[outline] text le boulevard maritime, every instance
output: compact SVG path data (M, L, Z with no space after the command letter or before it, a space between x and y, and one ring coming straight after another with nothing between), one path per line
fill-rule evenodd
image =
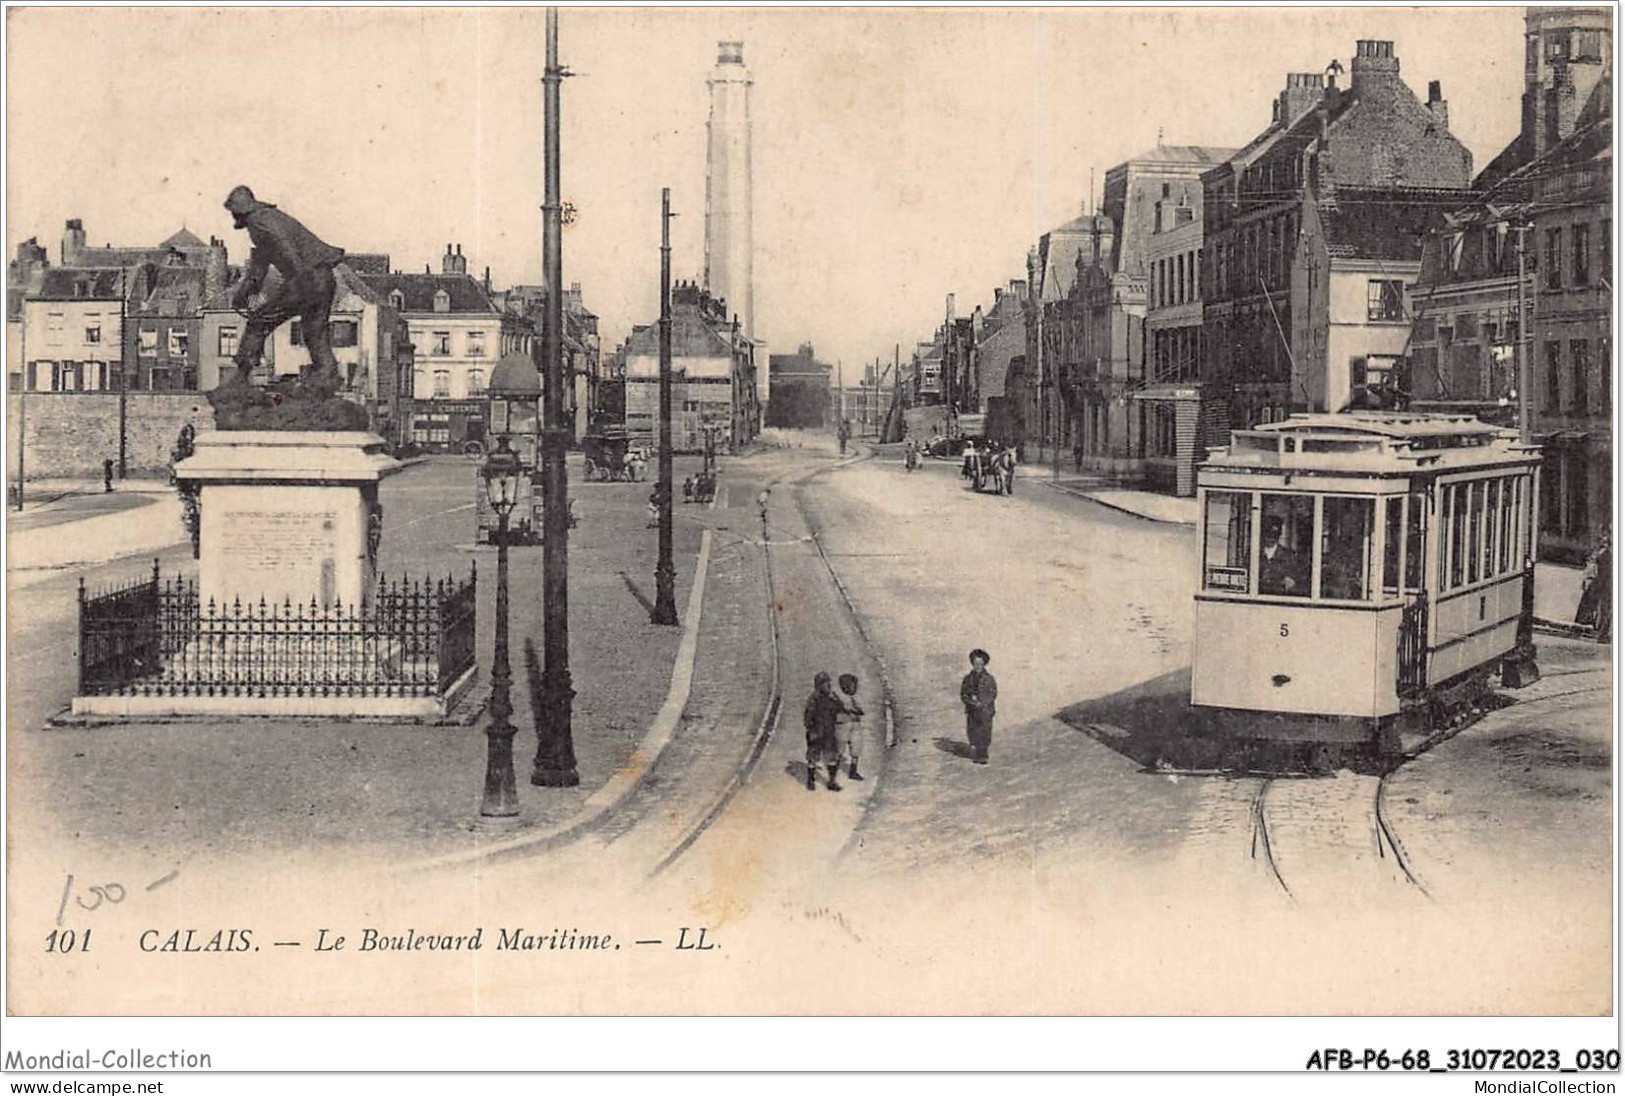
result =
M370 927L343 933L327 928L318 928L314 940L276 940L269 943L275 949L301 949L308 943L316 953L350 952L375 953L468 951L622 951L623 940L610 933L591 933L572 928L535 931L522 927L501 927L490 933L483 926L461 933L423 932L411 927L396 933ZM143 952L163 954L244 953L261 951L263 937L257 940L252 929L152 929L141 932L137 944ZM718 950L721 946L706 926L680 926L674 931L627 941L629 947L700 952Z

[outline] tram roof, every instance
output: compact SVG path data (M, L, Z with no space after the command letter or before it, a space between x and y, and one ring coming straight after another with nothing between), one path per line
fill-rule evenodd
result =
M1284 420L1232 432L1230 447L1211 451L1203 468L1266 470L1273 468L1296 471L1323 470L1329 473L1404 474L1422 467L1439 470L1508 463L1525 463L1538 458L1538 447L1519 443L1515 433L1466 415L1419 414L1385 411L1295 414Z

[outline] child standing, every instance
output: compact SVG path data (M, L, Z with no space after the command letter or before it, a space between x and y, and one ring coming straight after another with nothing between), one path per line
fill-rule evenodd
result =
M864 779L859 770L859 757L862 734L862 719L865 713L857 699L859 680L855 674L846 673L839 676L839 685L842 695L843 711L839 721L841 742L848 762L848 775L851 780L860 781Z

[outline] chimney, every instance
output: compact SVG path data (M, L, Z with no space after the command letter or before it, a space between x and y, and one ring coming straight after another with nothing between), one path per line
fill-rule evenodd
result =
M1448 129L1449 122L1447 101L1442 97L1441 82L1437 80L1429 81L1427 107L1434 116L1440 129Z
M1005 291L1003 287L995 287L994 292L995 298L994 303L994 307L997 308L1003 297Z
M1394 53L1392 41L1380 40L1359 40L1350 71L1350 90L1357 96L1367 97L1375 93L1389 92L1398 81L1400 65Z
M487 265L484 269L484 275L483 282L485 292L489 295L492 291L492 284L490 267Z
M1277 98L1275 109L1276 121L1287 126L1305 112L1320 102L1325 93L1326 77L1324 73L1300 73L1287 73L1286 86Z

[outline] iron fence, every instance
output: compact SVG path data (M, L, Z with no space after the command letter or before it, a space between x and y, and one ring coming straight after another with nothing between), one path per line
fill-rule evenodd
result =
M194 580L178 577L161 579L156 564L150 579L93 596L81 584L79 609L80 695L279 697L441 697L475 662L477 572L472 567L467 580L384 580L368 605L233 600L230 605L200 598Z

